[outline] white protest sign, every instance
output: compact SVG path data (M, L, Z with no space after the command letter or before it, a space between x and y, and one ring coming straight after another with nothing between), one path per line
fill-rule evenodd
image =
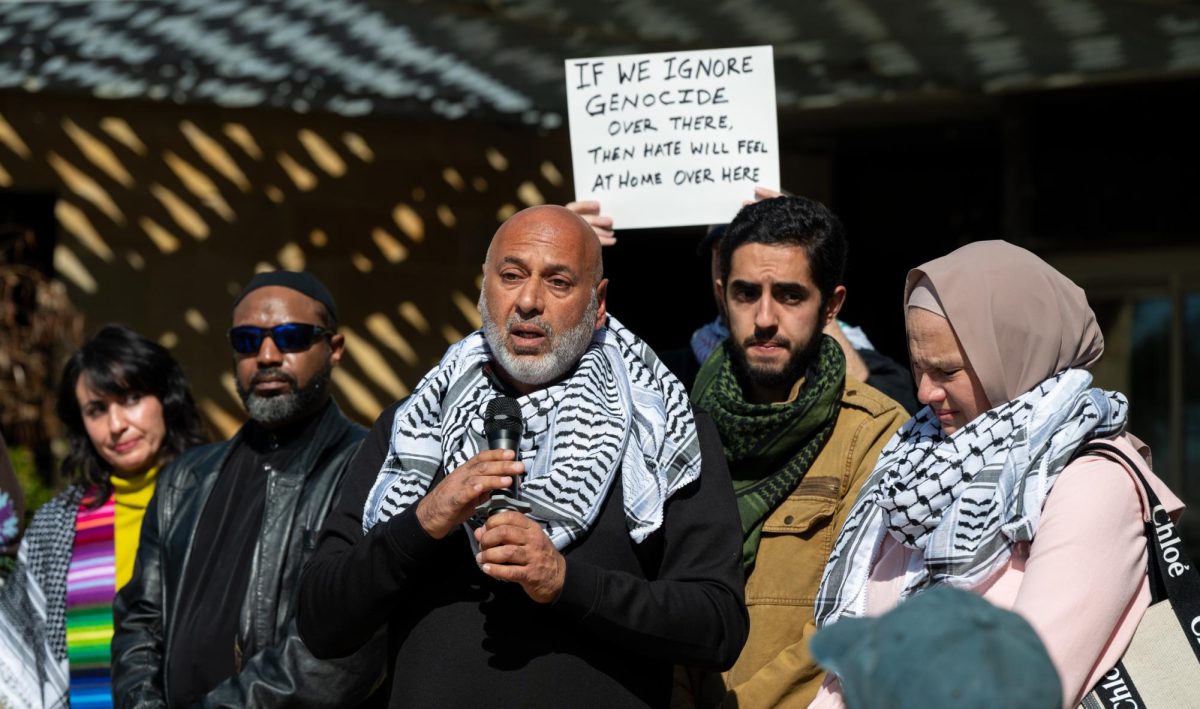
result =
M576 200L599 200L603 213L613 216L616 229L728 223L752 193L756 184L779 190L780 180L772 47L754 47L565 60L567 95Z

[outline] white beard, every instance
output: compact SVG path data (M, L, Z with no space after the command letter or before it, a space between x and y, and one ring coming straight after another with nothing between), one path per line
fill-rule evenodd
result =
M579 323L560 334L556 332L540 317L522 319L514 313L508 320L503 328L491 317L484 288L481 292L478 305L482 319L485 338L495 360L509 376L518 382L531 386L540 386L556 380L568 372L578 363L591 341L595 330L594 325L599 306L597 295L593 290L590 303ZM518 323L534 324L543 330L549 344L548 352L542 356L518 355L512 352L509 346L511 328Z

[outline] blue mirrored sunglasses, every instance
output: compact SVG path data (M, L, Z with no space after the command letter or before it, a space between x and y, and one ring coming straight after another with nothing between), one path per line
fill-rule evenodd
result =
M314 325L301 323L284 323L270 328L263 328L255 326L239 326L228 330L228 338L235 352L242 354L257 354L265 337L270 337L280 352L299 352L307 349L317 338L334 334L334 330Z

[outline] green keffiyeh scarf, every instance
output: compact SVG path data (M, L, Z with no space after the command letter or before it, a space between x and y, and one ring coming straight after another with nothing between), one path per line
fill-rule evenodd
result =
M753 567L766 516L796 488L832 433L845 380L845 358L837 342L824 334L818 353L806 372L804 381L795 401L762 405L747 402L732 367L728 352L729 342L713 351L698 374L692 397L693 402L712 416L720 433L732 478L744 535L743 566L747 575Z

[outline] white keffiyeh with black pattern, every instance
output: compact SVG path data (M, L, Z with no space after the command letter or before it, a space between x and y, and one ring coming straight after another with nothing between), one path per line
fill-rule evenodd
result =
M942 584L968 589L987 579L1009 559L1014 544L1034 539L1044 503L1058 475L1079 448L1089 439L1111 437L1124 431L1129 406L1123 394L1090 388L1092 376L1084 370L1068 368L1017 398L986 412L947 437L928 406L917 413L888 442L849 515L826 566L814 611L820 628L846 616L864 615L867 580L885 534L920 553L907 572L901 599L929 585Z
M699 476L701 459L697 432L686 389L665 367L649 347L609 315L607 326L597 331L576 368L563 381L518 398L525 424L519 453L527 468L521 483L521 497L532 505L531 517L541 523L557 548L562 549L592 526L613 480L620 474L624 509L630 536L638 543L661 526L665 501ZM482 425L487 402L503 394L483 369L493 358L481 330L452 346L435 369L431 370L395 414L388 454L364 507L363 532L409 508L427 493L439 471L451 472L488 446Z
M0 588L0 707L40 707L44 709L60 709L69 705L69 670L66 635L66 611L67 577L76 530L76 516L85 491L82 485L72 485L41 506L33 518L22 541L16 566Z

